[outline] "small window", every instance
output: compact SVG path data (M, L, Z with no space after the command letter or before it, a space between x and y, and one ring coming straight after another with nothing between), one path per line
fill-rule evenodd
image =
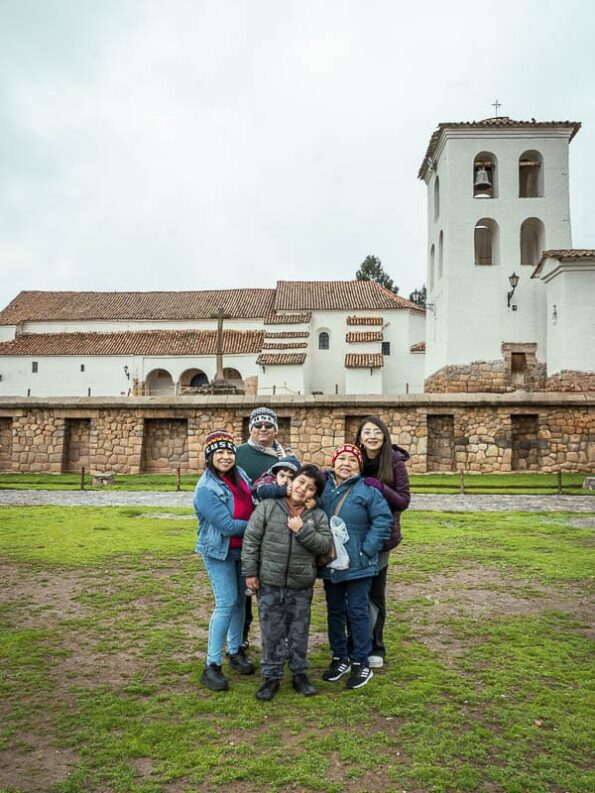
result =
M443 270L443 257L444 237L442 229L440 232L438 244L438 279L442 278Z
M86 365L82 364L80 366L80 371L83 372L85 371L85 366Z
M543 159L539 152L532 150L523 153L519 159L519 197L524 198L543 197Z
M321 350L329 350L329 333L324 331L319 333L318 340L318 348Z
M37 361L33 361L32 364L32 373L37 373L38 371L38 363Z
M433 289L434 281L435 253L435 246L432 244L430 251L429 264L428 282L430 291Z
M437 220L439 216L440 210L440 195L439 178L437 174L435 178L434 189L434 219Z
M483 218L477 222L474 231L474 242L475 264L480 266L487 265L493 265L498 263L498 227L495 221L490 218Z
M511 381L513 385L521 386L525 384L525 378L527 370L527 362L525 353L517 352L513 352L511 355Z
M545 245L545 231L543 222L537 218L529 218L523 222L520 232L520 259L521 265L525 265L536 266L540 261Z
M387 356L391 355L390 354L390 343L389 341L385 341L381 343L381 345L382 355Z
M473 198L496 198L498 194L497 175L497 163L496 158L491 152L481 152L475 157L473 165Z

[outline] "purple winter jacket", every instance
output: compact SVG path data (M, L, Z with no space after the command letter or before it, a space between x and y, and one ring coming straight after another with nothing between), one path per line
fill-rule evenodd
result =
M409 453L393 443L392 451L393 485L389 486L379 481L380 489L386 500L393 514L394 522L391 528L391 538L385 542L383 550L387 551L392 549L400 543L402 539L400 524L400 514L409 507L410 499L410 488L406 462L410 457Z

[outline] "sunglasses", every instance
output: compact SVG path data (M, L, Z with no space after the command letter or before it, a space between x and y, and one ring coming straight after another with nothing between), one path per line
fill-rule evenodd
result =
M263 423L257 423L253 424L253 428L258 429L274 429L274 425L270 423L266 422L261 422Z

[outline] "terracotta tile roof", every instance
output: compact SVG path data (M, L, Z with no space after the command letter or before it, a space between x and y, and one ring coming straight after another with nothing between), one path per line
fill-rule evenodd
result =
M282 314L273 314L265 318L264 323L265 325L272 324L270 325L281 324L300 324L309 323L311 320L311 312L301 312L303 313L288 314L290 313Z
M354 326L369 326L382 325L384 321L382 317L376 317L372 316L364 317L359 317L354 315L347 317L347 325Z
M305 331L290 331L276 332L266 331L266 339L268 340L272 339L293 338L309 338L309 332Z
M291 354L287 353L277 354L267 354L263 353L258 356L256 363L259 365L302 365L306 358L306 353L298 354Z
M542 252L542 259L549 258L554 258L561 261L588 258L586 259L595 258L595 249L557 249L555 250L547 250Z
M345 368L379 368L383 367L384 361L381 353L373 354L358 354L350 353L345 356Z
M271 314L275 293L275 289L236 289L224 290L173 292L58 292L22 291L0 314L0 325L13 324L29 320L188 320L209 318L222 304L226 314L234 318L263 318Z
M60 333L32 334L24 333L18 336L14 340L0 343L0 355L48 356L53 355L86 355L91 356L114 355L216 355L216 331L199 330L201 331L158 331L99 333ZM223 331L223 353L228 354L254 354L260 351L264 335L262 331Z
M480 121L462 122L452 122L440 123L431 137L423 160L418 173L418 178L424 179L429 169L429 163L433 158L443 131L447 129L484 129L488 128L505 129L517 129L521 128L542 129L557 127L566 127L571 129L569 143L581 128L581 122L562 121L538 122L534 120L528 121L513 120L508 117L492 117Z
M366 332L348 332L346 335L346 342L349 343L378 342L383 341L383 333L376 331L370 331Z
M308 344L305 342L281 343L270 343L265 341L262 346L262 350L271 350L294 349L303 349L308 347Z
M562 262L564 261L585 260L591 260L595 259L595 249L550 249L542 252L542 256L530 277L533 278L540 274L544 264L548 258L552 258Z
M348 311L360 309L408 309L421 310L416 304L389 291L376 282L353 280L349 281L278 281L274 306L276 310L333 310Z
M413 352L425 352L426 348L426 343L427 342L424 341L420 342L410 346L410 351Z

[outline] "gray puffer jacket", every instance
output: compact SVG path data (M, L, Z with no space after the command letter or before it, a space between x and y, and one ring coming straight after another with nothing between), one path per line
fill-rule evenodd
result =
M304 510L300 516L304 524L298 532L292 532L287 525L290 514L285 499L266 499L255 508L244 533L241 559L242 573L246 578L258 576L261 583L298 590L310 588L314 584L316 577L316 557L327 553L330 547L332 536L326 514L318 508Z

